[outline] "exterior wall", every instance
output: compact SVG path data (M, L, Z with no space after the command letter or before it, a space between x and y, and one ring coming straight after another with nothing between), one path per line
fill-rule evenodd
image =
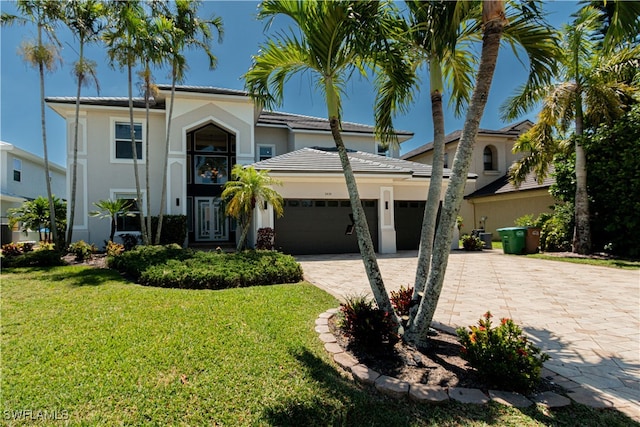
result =
M468 234L467 225L471 225L472 218L476 228L480 226L480 220L483 216L487 217L485 228L486 232L493 233L492 240L500 241L499 233L495 229L506 227L510 227L514 226L514 220L522 216L532 214L536 217L541 213L546 212L551 212L550 207L554 204L554 200L547 190L533 190L479 198L464 201L472 209L472 214L469 218L465 217L465 229Z
M0 222L2 226L2 244L12 241L37 240L37 234L29 235L19 232L8 230L8 209L20 207L24 201L34 199L40 196L47 197L47 192L44 168L44 160L40 157L16 147L11 144L2 142L0 146L0 178L1 186L0 207ZM65 185L66 171L62 166L49 162L52 193L59 198L66 201L67 195ZM21 160L21 181L14 181L14 159Z
M78 156L78 183L74 234L74 240L81 239L99 246L108 239L111 224L108 220L89 216L90 212L96 210L94 203L100 200L115 198L115 193L120 192L136 193L135 179L132 161L112 161L115 122L129 122L128 109L97 109L88 111L82 121L86 123L86 143L81 141ZM134 113L134 122L142 123L143 147L145 146L146 129L149 125L149 153L145 153L143 160L138 161L140 184L145 201L141 208L146 212L146 187L145 170L147 161L150 161L151 209L154 216L159 210L162 175L162 165L165 139L164 112L152 111L147 124L144 109L136 109ZM73 142L73 131L66 136L70 153ZM73 129L73 117L67 117L69 129ZM71 163L71 153L68 161Z
M288 130L280 128L260 126L255 128L255 134L256 154L255 161L258 161L258 145L273 145L275 149L273 155L274 157L286 153L290 151L288 142L289 136Z
M334 147L335 143L332 136L329 132L294 132L293 151L307 147L312 147L316 146L323 147ZM377 154L377 144L371 135L343 134L343 138L346 148L354 150Z

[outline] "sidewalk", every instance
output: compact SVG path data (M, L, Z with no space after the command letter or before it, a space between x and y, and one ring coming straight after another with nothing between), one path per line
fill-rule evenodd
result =
M486 250L481 252L454 251L450 254L443 288L434 321L453 327L473 325L489 309L496 318L510 317L523 328L536 344L552 357L544 366L581 386L571 394L574 400L597 407L614 407L640 422L640 271L626 270L536 259L512 255L505 255L499 250ZM342 300L349 295L371 294L362 262L358 254L297 256L307 280ZM416 250L390 255L380 255L378 261L388 290L398 289L401 285L413 287L417 258Z

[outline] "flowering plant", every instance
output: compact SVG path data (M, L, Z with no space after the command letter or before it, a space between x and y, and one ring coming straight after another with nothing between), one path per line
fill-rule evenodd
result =
M524 336L521 329L511 319L505 318L501 319L500 325L493 327L491 321L492 315L488 311L478 322L478 326L470 326L468 330L464 328L458 328L456 332L462 345L461 355L479 374L488 385L503 389L524 392L530 392L535 388L539 380L543 362L549 359L548 355L544 353Z

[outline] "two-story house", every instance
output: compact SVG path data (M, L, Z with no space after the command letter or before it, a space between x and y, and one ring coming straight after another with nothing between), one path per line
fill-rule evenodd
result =
M289 253L333 253L358 251L356 237L350 231L351 211L344 179L327 120L295 114L263 111L257 107L246 92L209 87L177 87L171 125L165 213L188 216L188 245L213 245L236 242L235 223L225 215L221 192L234 164L253 165L259 169L267 169L284 184L276 189L285 199L284 217L276 219L271 208L258 209L253 221L251 241L255 242L256 230L262 227L275 228L275 246ZM343 122L343 135L351 160L377 251L385 253L417 248L421 221L430 177L430 166L382 155L372 126ZM104 199L136 199L127 98L82 98L79 123L78 190L74 237L101 245L109 234L109 223L88 215L94 202ZM147 122L143 101L135 100L134 123L142 190L146 187L143 170L146 164L150 166L151 215L157 215L159 209L165 140L168 120L170 86L161 85ZM47 98L47 104L67 121L67 167L71 167L75 101L73 97ZM118 234L134 232L134 223L123 218L118 223ZM413 137L411 132L397 132L401 142ZM136 209L146 209L146 201L138 201ZM148 127L149 141L145 140Z
M554 201L548 190L554 179L548 176L541 184L531 174L518 188L508 181L508 171L512 164L521 158L522 154L512 152L513 146L519 135L530 129L533 124L528 119L497 130L480 129L475 144L470 171L478 177L475 181L468 181L465 191L465 198L460 211L464 221L463 232L470 233L472 229L481 228L493 234L493 240L499 240L498 228L514 226L514 220L522 216L532 214L536 216L543 212L550 212ZM405 154L400 158L431 165L433 156L433 141ZM445 136L445 167L451 167L461 134L460 129Z
M20 207L26 201L35 199L40 196L47 197L44 162L43 158L35 155L6 142L0 141L0 180L1 184L0 197L1 222L2 230L1 238L2 244L13 242L32 240L38 240L37 229L32 233L24 233L9 227L8 209ZM62 166L49 162L50 180L53 194L62 200L66 199L66 170Z

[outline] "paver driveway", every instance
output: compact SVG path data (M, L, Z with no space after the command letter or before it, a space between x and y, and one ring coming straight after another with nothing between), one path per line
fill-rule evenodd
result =
M437 322L454 327L475 324L482 314L490 310L496 318L509 317L522 326L526 333L552 357L545 365L553 371L579 384L580 388L574 390L573 397L596 406L614 406L640 421L640 271L626 270L537 259L503 254L501 250L486 250L481 252L453 251L450 255L442 293L435 316ZM358 254L314 255L296 257L304 269L305 279L341 299L350 295L371 294L362 262ZM415 250L391 255L380 255L378 261L388 290L397 289L402 285L413 285L417 259Z

